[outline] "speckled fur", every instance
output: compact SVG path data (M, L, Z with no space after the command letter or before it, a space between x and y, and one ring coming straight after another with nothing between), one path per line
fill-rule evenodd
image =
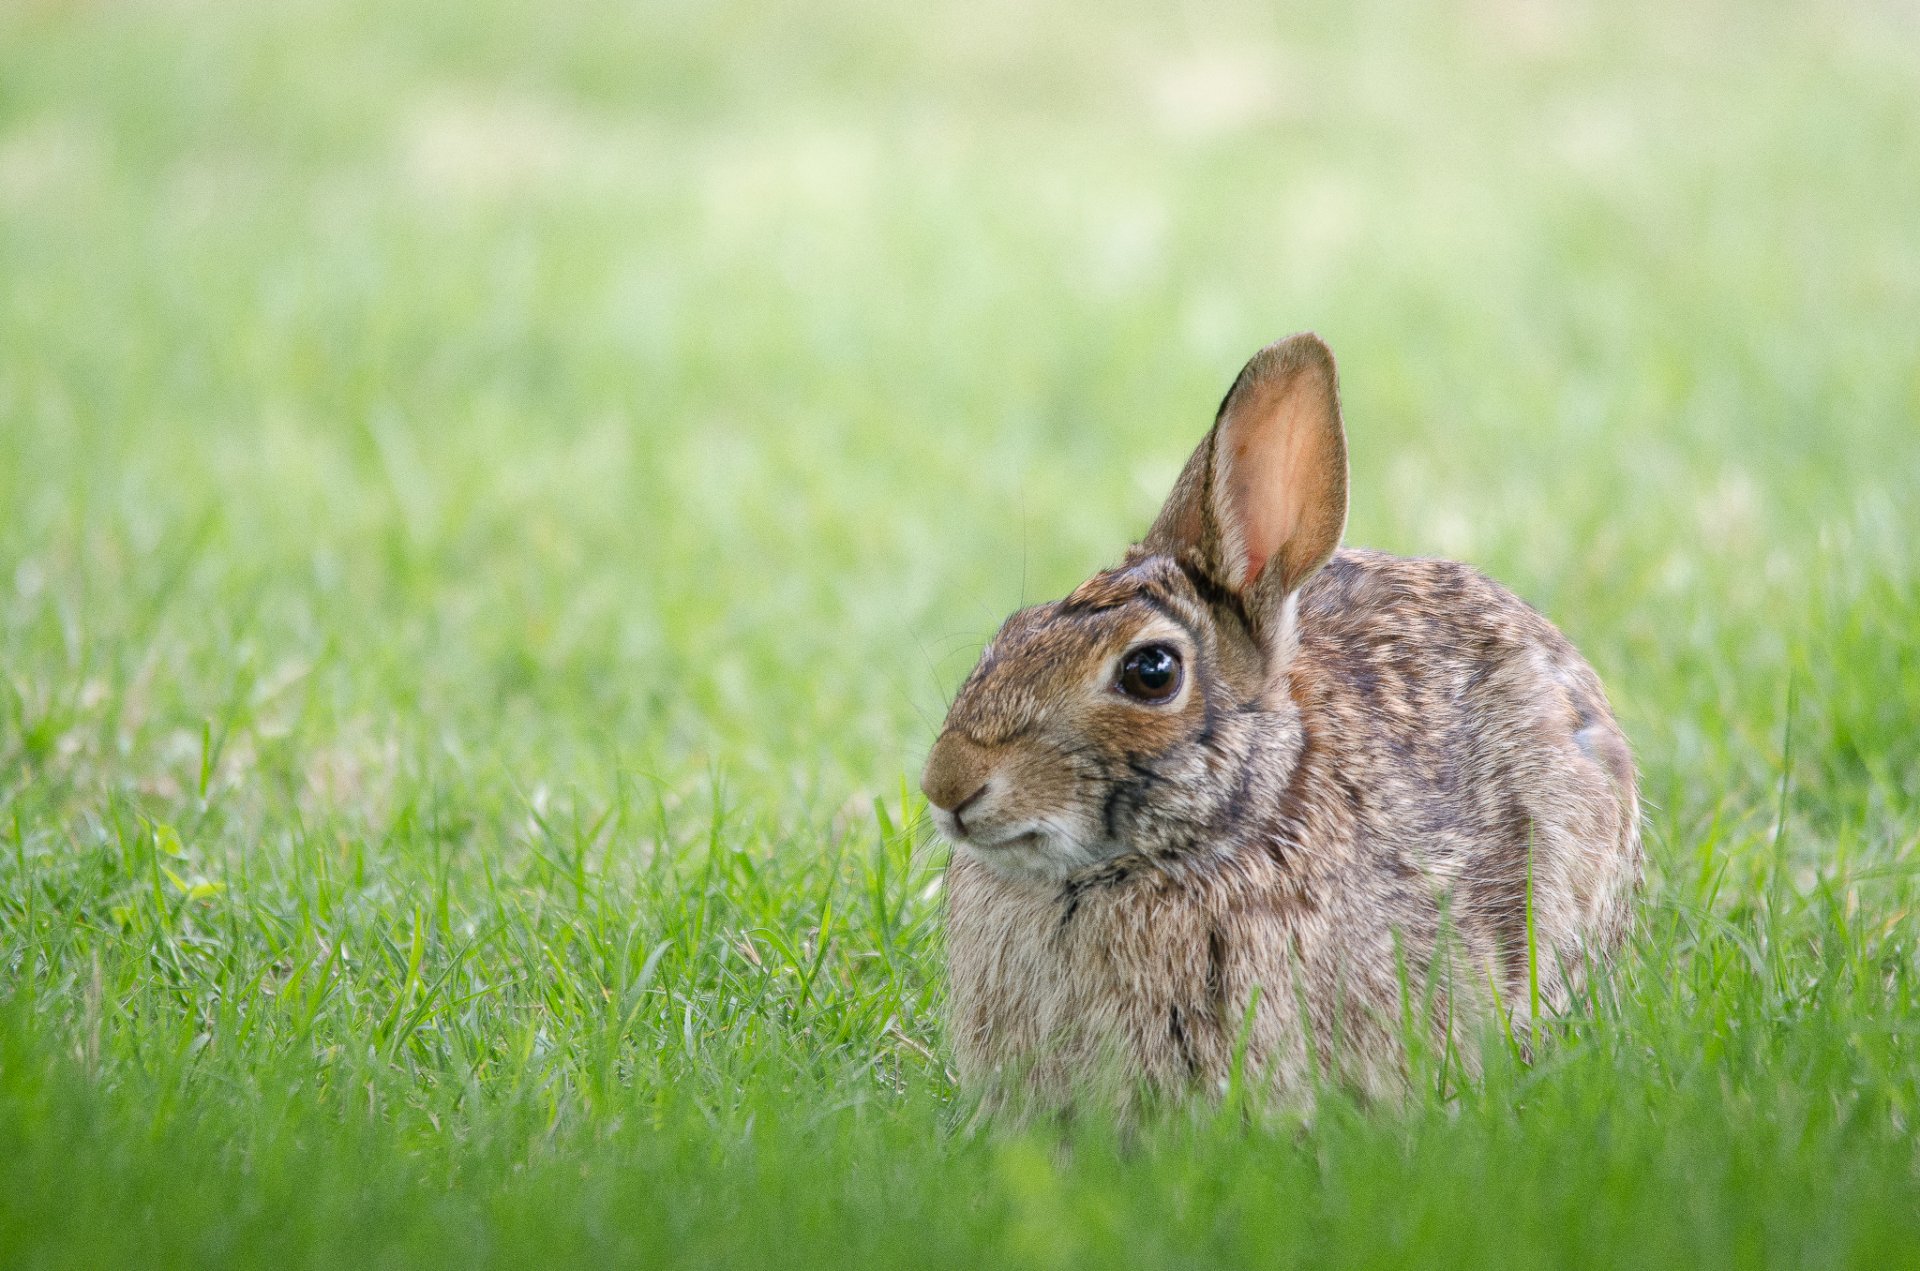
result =
M1318 1070L1375 1097L1391 1097L1404 1082L1408 1023L1473 1068L1474 1046L1501 1002L1522 1038L1526 1027L1528 858L1542 998L1561 1010L1624 936L1641 871L1634 765L1596 676L1550 621L1465 564L1335 548L1345 519L1345 454L1330 354L1308 335L1264 350L1242 375L1147 540L1063 600L1013 614L959 692L922 781L956 850L948 875L951 1042L967 1082L1058 1101L1105 1072L1165 1093L1220 1089L1244 1031L1246 1066L1284 1100ZM1111 689L1118 658L1144 640L1170 643L1185 654L1185 683L1174 702L1148 707ZM1250 492L1236 463L1264 463L1286 489ZM1282 516L1247 500L1294 499Z

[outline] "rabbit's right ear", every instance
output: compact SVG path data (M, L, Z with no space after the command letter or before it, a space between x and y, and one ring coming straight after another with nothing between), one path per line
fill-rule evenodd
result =
M1239 598L1254 622L1270 627L1280 616L1287 600L1337 549L1346 521L1348 469L1333 357L1319 337L1304 332L1266 347L1248 362L1223 401L1212 429L1189 460L1142 545L1148 550L1184 559Z

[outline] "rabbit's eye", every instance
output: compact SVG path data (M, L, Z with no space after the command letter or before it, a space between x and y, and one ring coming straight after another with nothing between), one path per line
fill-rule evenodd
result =
M1168 645L1152 644L1130 651L1121 661L1118 678L1118 688L1129 696L1148 702L1162 702L1172 697L1180 688L1182 667L1179 653Z

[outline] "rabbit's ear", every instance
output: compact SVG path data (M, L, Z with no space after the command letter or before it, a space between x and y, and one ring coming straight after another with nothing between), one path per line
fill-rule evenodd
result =
M1304 332L1266 347L1248 362L1223 401L1213 428L1191 458L1143 543L1149 550L1190 559L1224 587L1242 597L1256 617L1284 603L1337 549L1347 512L1347 460L1332 353L1317 336Z

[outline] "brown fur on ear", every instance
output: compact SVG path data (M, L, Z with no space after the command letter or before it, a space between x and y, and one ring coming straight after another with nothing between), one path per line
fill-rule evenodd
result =
M1148 550L1187 559L1233 593L1258 602L1248 606L1256 615L1276 609L1329 559L1339 544L1347 516L1347 458L1332 354L1317 336L1304 332L1264 348L1249 361L1222 402L1214 426L1187 463L1143 544Z

